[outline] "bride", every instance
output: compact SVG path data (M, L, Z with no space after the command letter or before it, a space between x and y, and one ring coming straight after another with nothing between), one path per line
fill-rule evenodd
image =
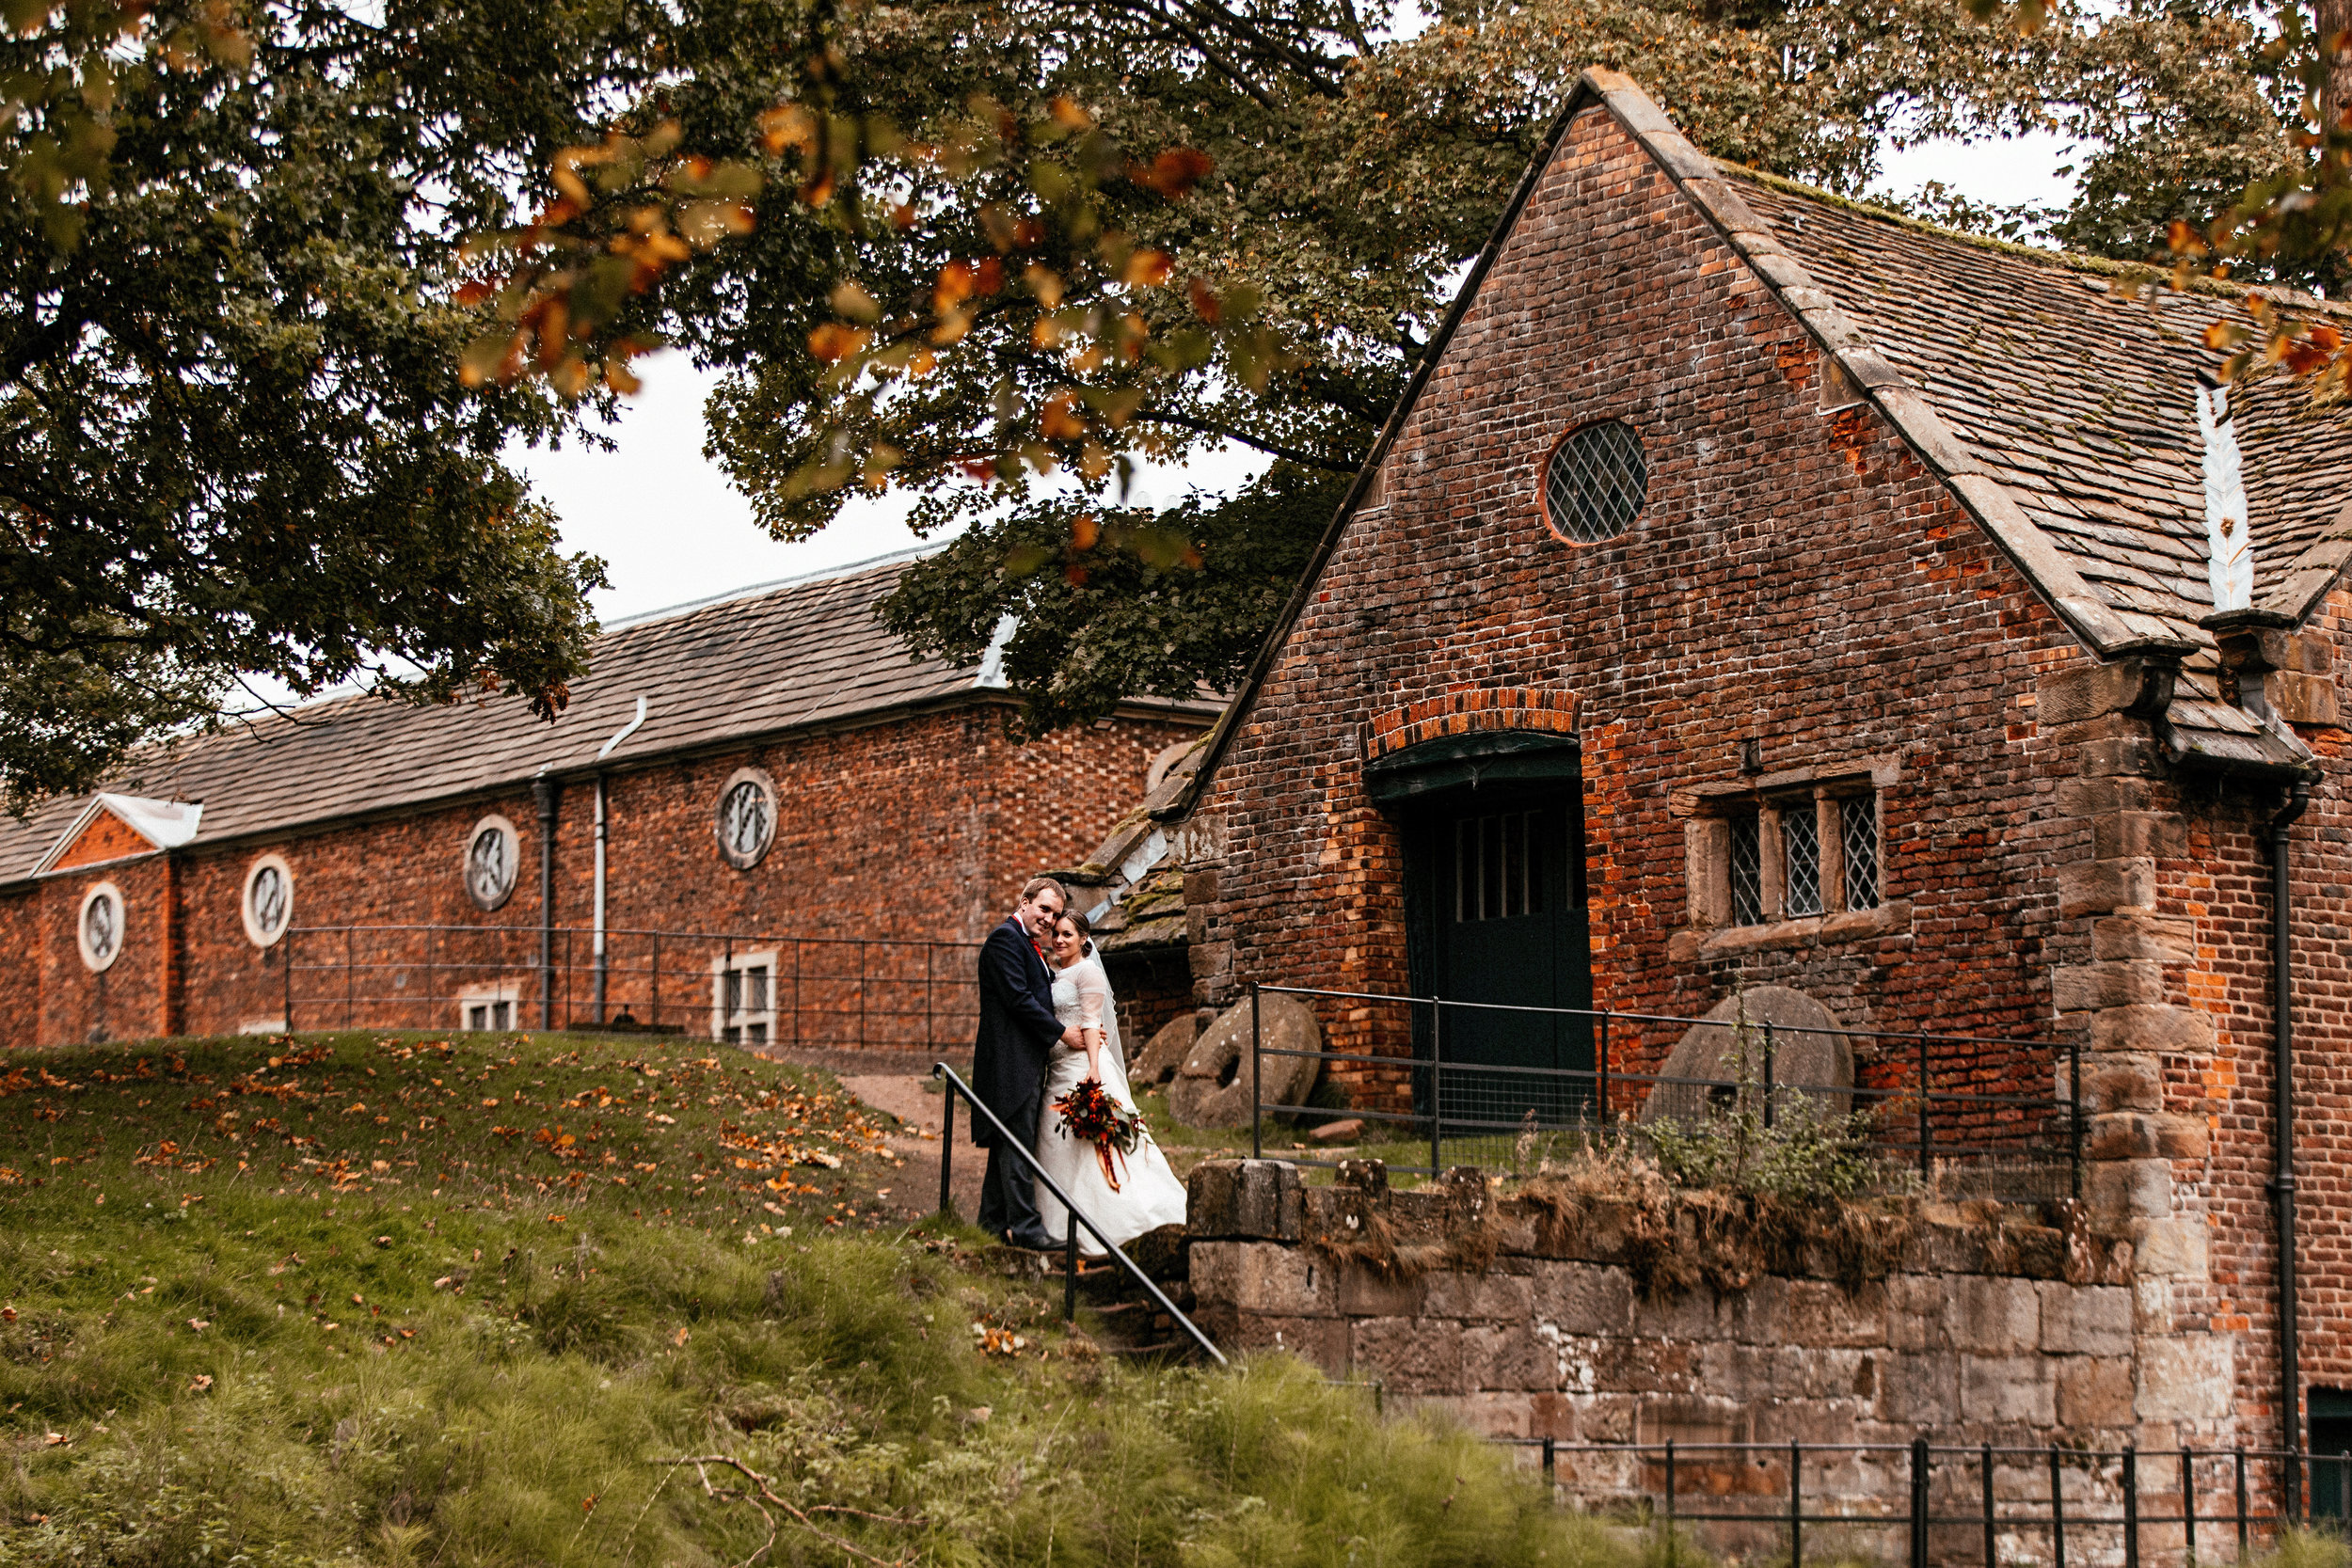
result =
M1085 1048L1077 1051L1057 1043L1051 1052L1036 1154L1042 1168L1115 1245L1161 1227L1184 1222L1186 1193L1147 1131L1132 1152L1107 1155L1118 1183L1115 1191L1094 1146L1062 1130L1055 1103L1089 1078L1098 1081L1110 1098L1132 1112L1136 1103L1125 1075L1113 996L1084 916L1069 911L1057 924L1050 958L1057 970L1051 991L1058 1021L1078 1026ZM1066 1234L1069 1223L1064 1206L1041 1181L1035 1198L1045 1231L1057 1238ZM1077 1244L1088 1257L1106 1256L1104 1248L1080 1226Z

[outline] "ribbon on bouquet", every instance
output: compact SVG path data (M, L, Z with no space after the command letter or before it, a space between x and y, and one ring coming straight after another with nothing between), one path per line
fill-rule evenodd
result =
M1124 1155L1133 1151L1147 1134L1141 1116L1110 1098L1099 1080L1089 1077L1052 1104L1060 1117L1057 1132L1087 1140L1093 1148L1107 1185L1115 1192L1120 1192Z

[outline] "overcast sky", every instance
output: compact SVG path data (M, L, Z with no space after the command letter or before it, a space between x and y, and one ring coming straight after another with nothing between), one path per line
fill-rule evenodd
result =
M596 596L596 609L608 621L760 582L831 568L906 547L914 542L894 499L855 504L842 520L815 539L788 545L771 539L754 523L748 502L703 455L702 404L712 380L675 354L640 362L645 385L613 430L616 451L515 451L512 455L562 516L566 544L605 558L613 587ZM1888 154L1881 189L1906 194L1934 180L1980 201L2064 203L2071 187L2052 171L2065 157L2064 144L2044 137L1969 146L1943 143ZM1151 500L1168 501L1193 483L1214 490L1240 482L1259 466L1246 453L1232 451L1198 465L1190 475L1179 469L1152 474L1144 483Z

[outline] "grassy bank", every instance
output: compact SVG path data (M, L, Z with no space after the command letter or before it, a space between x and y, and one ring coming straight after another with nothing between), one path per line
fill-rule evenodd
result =
M993 1271L968 1231L866 1225L857 1192L891 1179L868 1117L821 1080L733 1055L647 1057L643 1041L353 1036L289 1042L200 1041L171 1051L22 1053L0 1084L0 1564L501 1564L939 1563L1393 1564L1615 1561L1606 1539L1554 1514L1534 1487L1477 1441L1376 1416L1361 1398L1282 1359L1225 1372L1126 1367L1061 1330L1042 1297Z

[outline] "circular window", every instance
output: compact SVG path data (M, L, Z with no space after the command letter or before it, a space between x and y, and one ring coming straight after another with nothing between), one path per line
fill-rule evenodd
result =
M775 789L766 771L747 767L737 770L723 784L717 807L716 831L723 859L736 869L749 869L759 863L772 844L776 824Z
M110 882L101 882L88 889L82 899L77 924L77 941L83 963L94 973L106 971L121 952L125 920L121 891Z
M1642 442L1632 427L1622 420L1611 420L1587 425L1573 432L1556 447L1547 467L1544 492L1546 521L1562 539L1580 544L1596 543L1624 534L1645 504L1648 475Z
M246 935L255 946L266 948L274 944L290 926L293 895L293 878L290 866L281 856L272 853L258 857L249 869L244 887L241 910Z
M513 824L503 816L495 815L481 819L468 839L463 871L468 895L480 908L490 911L502 906L515 890L518 867L518 836Z

